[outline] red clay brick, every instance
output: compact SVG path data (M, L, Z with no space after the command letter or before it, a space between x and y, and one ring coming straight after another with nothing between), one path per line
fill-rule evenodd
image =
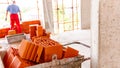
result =
M8 35L12 35L16 34L16 31L14 30L9 30L8 33Z
M70 47L67 47L66 52L65 50L64 58L68 58L78 56L79 51Z
M25 59L27 55L28 49L29 51L30 43L28 40L22 40L22 41L19 47L18 52L20 56L20 57Z
M31 54L30 60L33 61L34 61L35 55L37 52L38 46L34 46L33 50Z
M5 68L9 68L10 65L13 60L13 59L15 56L11 53L10 53L6 62Z
M38 27L37 25L36 36L39 36L37 37L42 36L43 36L43 29L41 25L39 25Z
M37 55L36 62L40 62L40 58L43 50L43 46L38 46L37 53Z
M34 63L31 62L20 58L19 56L15 56L12 62L9 67L10 68L25 68L25 67L33 65Z
M30 60L31 55L35 45L32 43L31 44L29 48L28 53L26 57L26 59Z
M52 60L52 56L55 54L56 54L58 59L61 59L62 57L62 45L61 45L57 42L51 39L44 37L39 37L41 38L36 38L34 41L35 45L38 45L36 44L43 46L44 48L43 49L42 58L41 59L46 62L47 61L51 61Z

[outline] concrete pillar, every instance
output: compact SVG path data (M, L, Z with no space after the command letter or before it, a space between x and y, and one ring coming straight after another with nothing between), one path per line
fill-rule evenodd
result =
M100 34L99 38L100 36L99 41L99 64L100 66L98 67L107 68L120 68L120 60L119 62L120 58L120 0L101 0L100 5L100 21L99 26L100 24L99 36Z
M95 14L93 13L92 21L92 68L120 68L120 5L119 7L120 3L120 0L99 0L100 2L99 1L99 6L97 5L95 5L99 7L99 18L97 12L98 9L94 10L96 11ZM92 0L93 1L97 3L98 3L98 1ZM94 21L93 20L97 19L97 21ZM96 18L94 17L98 17L98 19ZM92 5L95 4L94 2ZM95 11L91 11L93 12Z
M91 0L91 34L92 32L91 36L92 34L91 39L92 44L91 49L91 68L99 68L98 65L99 67L98 61L99 57L98 59L99 53L99 36L98 38L99 32L98 34L99 30L99 0Z
M91 20L90 16L91 17L90 15L91 11L90 13L91 9L90 11L91 7L91 0L81 0L81 29L90 29L90 18Z
M43 0L43 4L44 16L45 29L49 32L53 33L54 27L53 18L53 14L52 9L53 11L52 6L52 0Z

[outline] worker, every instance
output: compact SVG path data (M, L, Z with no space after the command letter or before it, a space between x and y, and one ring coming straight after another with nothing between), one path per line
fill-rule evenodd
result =
M21 33L22 32L20 24L20 20L22 20L21 16L21 12L20 11L19 6L17 6L15 0L13 0L11 5L8 6L6 12L6 16L5 20L7 20L8 11L10 14L10 20L11 30L16 30L17 34L18 33ZM16 29L15 28L14 24L15 25L16 23ZM18 15L19 13L19 17Z

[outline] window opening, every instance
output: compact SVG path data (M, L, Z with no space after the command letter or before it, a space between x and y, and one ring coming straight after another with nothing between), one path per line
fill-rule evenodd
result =
M80 11L81 7L81 1L79 0L54 0L52 1L53 5L53 12L54 26L54 31L55 33L59 33L63 32L76 30L81 29L81 9Z

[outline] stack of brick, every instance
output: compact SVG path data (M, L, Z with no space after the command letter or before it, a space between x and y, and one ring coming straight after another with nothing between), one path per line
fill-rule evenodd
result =
M57 55L57 59L61 59L62 57L62 45L55 41L49 38L43 37L38 37L40 38L36 38L34 41L35 45L42 46L43 47L43 51L42 55L41 60L45 62L53 60L52 59L52 57L55 53Z
M27 34L29 34L29 26L31 25L38 24L36 25L41 25L41 24L40 20L34 20L30 21L26 21L22 22L21 27L23 32Z
M56 54L57 55L57 59L61 59L62 57L62 51L63 53L62 49L62 45L61 45L57 42L51 39L44 37L38 37L40 38L36 38L33 43L26 40L22 40L22 41L19 47L18 52L21 58L25 59L38 63L42 62L51 61L52 59L52 55Z
M9 32L10 28L4 28L0 29L0 38L2 38L6 36L7 34L8 36L8 30Z
M8 35L12 35L16 34L16 30L9 30L8 33Z
M3 59L4 67L7 68L22 68L33 65L35 64L33 63L20 58L20 56L18 54L18 49L17 49L10 47L7 51Z
M43 28L40 24L38 27L37 25L36 36L38 37L43 36Z
M29 30L30 38L31 38L35 36L36 36L36 25L31 25L29 26Z
M31 25L29 28L30 37L33 41L35 39L33 38L42 37L44 37L42 36L49 38L50 38L50 32L46 32L46 30L40 25Z
M27 40L22 40L22 41L19 47L18 52L21 58L31 61L38 63L40 59L42 53L43 47L39 46L36 45L31 42L30 42Z
M23 39L19 45L18 49L12 48L9 49L5 55L4 59L3 60L5 68L22 68L33 65L40 63L48 62L51 61L54 55L58 57L55 58L60 59L65 58L69 58L73 57L78 56L78 51L70 47L64 48L66 47L64 47L59 43L49 38L43 37L38 37L34 38L34 41L30 41Z
M31 25L38 24L36 25L41 25L41 21L39 20L33 20L31 21L25 21L21 23L23 24L20 24L21 28L23 33L29 34L29 26ZM4 38L7 34L8 36L8 30L9 32L10 28L3 28L1 29L0 30L0 38ZM16 24L14 30L16 30L17 26L16 28Z
M31 21L27 21L21 22L23 23L19 25L21 26L23 32L27 34L29 33L29 25L31 25L36 24L41 25L41 24L40 20L33 20ZM9 32L10 28L3 28L1 29L0 30L0 38L4 38L7 34L8 36L8 30ZM15 31L16 29L16 24L15 26Z
M7 68L24 68L30 66L35 65L35 63L25 60L18 56L15 56L12 61L9 67Z
M8 49L3 59L3 61L5 68L9 68L9 67L11 63L13 58L15 57L16 53L15 54L16 50L12 48L11 48L9 49Z

